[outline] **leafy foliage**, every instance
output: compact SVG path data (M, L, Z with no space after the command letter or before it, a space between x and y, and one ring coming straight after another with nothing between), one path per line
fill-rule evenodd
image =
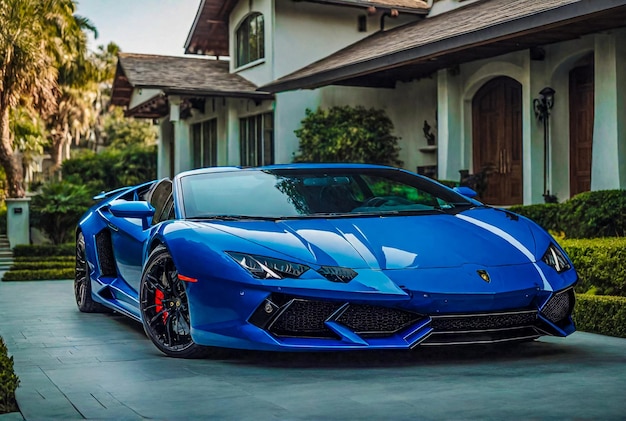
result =
M584 293L592 293L600 295L613 295L626 297L626 265L622 262L626 262L626 238L578 239L560 240L559 242L571 259L579 276L579 281L576 287L577 292Z
M18 245L13 248L13 254L17 261L22 258L45 257L45 260L52 256L56 258L60 256L75 256L75 243L66 243L68 244L52 245Z
M576 294L577 301L574 312L574 319L578 330L606 335L626 338L626 298L622 297L588 295L582 294Z
M157 171L157 147L140 144L133 144L122 150L111 148L99 153L85 151L79 156L68 160L63 163L63 174L66 181L77 184L84 184L92 194L102 191L108 191L117 188L137 184L155 179ZM83 180L89 180L86 184Z
M21 270L10 270L5 273L1 281L25 281L48 280L62 280L73 279L75 274L75 268L57 268L55 269L43 269Z
M580 193L562 204L552 203L523 206L512 206L510 210L530 218L548 230L565 233L566 237L573 238L622 237L626 235L626 190L606 190Z
M524 216L534 221L548 231L559 231L560 227L560 218L561 206L558 204L548 203L546 204L539 204L522 206L522 205L511 206L509 210L513 212Z
M626 236L626 190L605 190L580 193L563 204L560 216L562 229L569 238L590 238L616 236Z
M384 110L368 109L361 107L335 107L325 110L321 108L314 112L307 108L301 127L294 132L300 140L300 148L299 153L295 158L294 162L350 162L395 165L399 166L403 164L399 159L399 148L397 144L398 138L392 135L393 125Z
M149 122L142 120L137 120L133 118L125 118L121 108L115 108L108 114L104 124L104 131L106 139L106 143L113 148L122 150L128 146L149 145L153 145L156 141L157 133Z
M2 337L0 337L0 414L18 411L15 399L15 391L19 384L19 380L13 369L13 357L8 357L8 351Z
M50 239L55 244L60 244L69 241L76 225L80 217L89 207L92 203L91 195L85 186L72 184L65 181L50 183L43 186L41 194L37 195L32 198L32 217L33 225L39 227Z

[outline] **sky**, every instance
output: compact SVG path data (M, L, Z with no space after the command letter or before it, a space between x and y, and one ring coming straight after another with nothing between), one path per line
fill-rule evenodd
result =
M201 0L76 0L78 15L88 18L97 29L99 34L98 39L90 41L90 47L93 51L100 45L105 45L112 41L119 45L122 52L180 56L184 54L184 45L194 20Z

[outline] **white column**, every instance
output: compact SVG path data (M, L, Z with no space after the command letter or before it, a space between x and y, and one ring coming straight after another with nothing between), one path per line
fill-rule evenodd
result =
M626 147L626 122L624 116L625 107L624 89L626 85L624 65L624 41L620 43L614 32L610 34L596 34L595 39L595 70L594 117L591 181L591 190L617 189L626 187L626 159L624 155Z
M176 174L188 170L192 168L193 157L191 155L191 151L189 133L189 127L184 121L180 119L180 107L181 99L177 96L169 96L170 110L170 120L173 124L175 144L175 156L174 169Z
M468 168L462 168L464 162L470 162L470 160L464 160L463 155L465 152L463 146L463 138L461 134L462 123L461 118L461 101L459 83L459 77L451 74L446 68L437 72L438 120L438 157L437 161L438 169L438 178L448 180L458 180L460 177L459 170Z
M227 143L228 157L227 164L233 166L239 166L240 164L239 119L237 108L238 99L234 99L229 98L226 103L227 127Z

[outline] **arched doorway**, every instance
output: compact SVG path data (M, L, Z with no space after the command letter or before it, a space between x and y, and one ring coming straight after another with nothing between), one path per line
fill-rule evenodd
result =
M473 136L473 162L474 174L487 169L489 173L487 180L487 187L480 197L483 202L498 205L508 205L519 204L523 203L522 156L522 85L510 77L499 77L491 80L481 87L472 100Z
M574 195L591 189L591 172L594 112L594 72L593 53L578 62L569 73L569 99L570 121L570 196Z

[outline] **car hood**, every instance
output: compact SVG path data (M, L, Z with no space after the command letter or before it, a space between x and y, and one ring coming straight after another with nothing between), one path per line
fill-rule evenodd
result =
M210 221L210 225L214 228L309 264L388 270L396 269L457 267L466 264L476 264L484 266L496 266L525 264L535 260L536 250L535 242L529 222L504 211L488 208L480 208L456 214L445 214L409 216L365 217L263 221L250 220L240 221Z

